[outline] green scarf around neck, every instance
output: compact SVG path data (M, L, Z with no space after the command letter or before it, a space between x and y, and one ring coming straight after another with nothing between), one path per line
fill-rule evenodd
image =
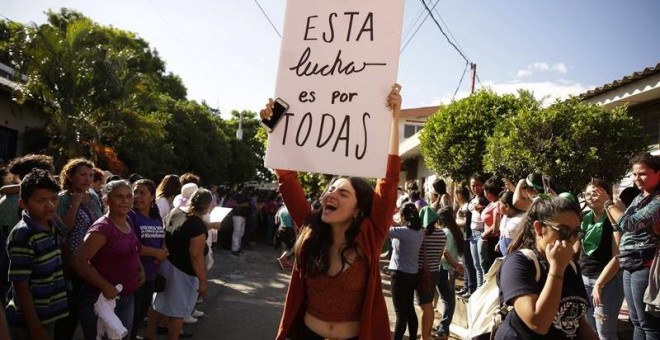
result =
M603 228L603 224L608 215L604 211L602 215L597 221L593 221L595 216L593 211L589 211L585 216L582 221L581 228L584 233L582 241L582 247L586 255L590 256L600 245Z

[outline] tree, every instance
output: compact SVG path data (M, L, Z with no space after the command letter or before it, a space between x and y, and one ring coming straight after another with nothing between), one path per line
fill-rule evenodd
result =
M438 112L428 119L420 135L420 142L421 152L428 167L442 176L449 176L455 179L464 179L476 172L482 172L484 168L482 160L485 152L486 139L490 136L498 121L502 119L519 108L526 107L536 107L540 105L529 93L521 92L518 97L511 95L499 95L490 90L481 90L468 97L451 103L440 108Z
M522 178L532 171L539 171L552 177L555 185L564 190L579 192L592 177L600 177L611 183L621 179L629 169L629 158L635 154L644 151L648 143L638 122L627 114L627 108L623 107L607 110L600 106L583 102L576 97L563 101L558 101L547 108L520 109L514 114L499 121L492 135L488 138L484 163L487 170L510 175L516 178Z

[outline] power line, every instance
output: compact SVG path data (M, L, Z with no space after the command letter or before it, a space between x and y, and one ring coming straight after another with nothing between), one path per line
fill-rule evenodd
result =
M267 20L275 31L277 35L281 38L281 34L270 19L269 17L265 11L259 3L258 0L254 0L254 1L266 18Z
M446 28L449 34L453 40L463 53L467 56L467 54L456 38L453 34L453 33L445 21L444 21L437 8L435 8L435 11L439 18L442 23Z
M403 36L404 38L401 40L407 40L410 34L413 30L413 27L415 27L421 18L425 10L422 8L421 7L418 13L417 12L416 18L412 24L407 28L407 30Z
M452 101L454 99L458 91L459 90L465 75L467 71L469 64L470 63L466 61L465 67L463 72L456 89L452 97Z
M428 19L429 15L428 12L426 15L420 24L419 24L410 37L401 49L399 53L402 53L411 41L427 19ZM435 9L440 0L437 0L435 4L433 5L433 9ZM421 13L420 15L413 26L414 26L421 16Z
M442 27L439 23L426 3L425 0L420 0L440 31L446 39L449 44L461 55L466 62L466 63L470 63L468 59L463 53L451 40L444 31Z

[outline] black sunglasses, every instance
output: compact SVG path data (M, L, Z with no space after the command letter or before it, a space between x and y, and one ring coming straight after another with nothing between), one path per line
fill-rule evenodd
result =
M569 226L562 224L552 224L546 221L541 221L542 224L551 228L556 231L559 235L559 240L568 240L574 238L581 239L584 233L579 226L572 230Z

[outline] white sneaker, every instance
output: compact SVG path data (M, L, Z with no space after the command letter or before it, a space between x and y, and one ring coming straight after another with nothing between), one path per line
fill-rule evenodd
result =
M198 297L197 302L196 300L196 304L199 304L204 302L204 299L202 297Z
M206 315L205 314L203 311L195 310L194 310L191 316L194 318L200 318Z
M183 319L183 323L188 324L193 324L198 322L198 319L192 316L188 316Z

